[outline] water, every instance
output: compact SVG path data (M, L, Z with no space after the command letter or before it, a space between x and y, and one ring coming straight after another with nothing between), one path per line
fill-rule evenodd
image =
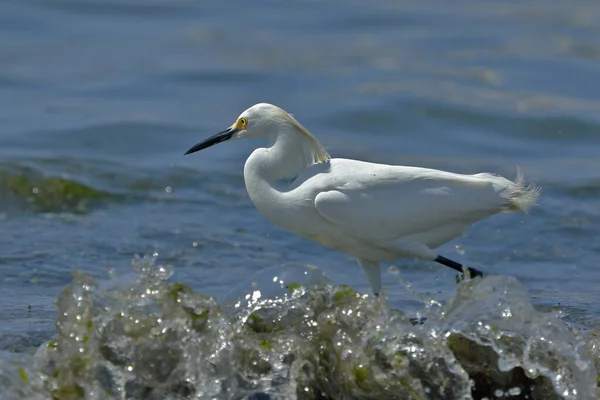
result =
M146 398L440 398L584 399L598 397L600 297L599 282L600 184L600 6L594 2L431 2L424 4L391 1L275 2L106 1L76 0L3 2L0 15L0 242L0 379L3 399ZM263 100L290 111L323 142L333 156L447 169L459 172L492 172L513 177L518 166L544 190L540 205L528 215L499 215L473 226L464 237L440 248L442 254L497 276L456 285L453 272L441 266L419 260L402 260L383 275L387 293L383 305L361 296L370 289L353 259L284 232L263 220L247 198L241 174L243 162L257 142L236 142L184 157L183 152L198 141L226 127L247 107ZM134 262L135 254L159 256Z

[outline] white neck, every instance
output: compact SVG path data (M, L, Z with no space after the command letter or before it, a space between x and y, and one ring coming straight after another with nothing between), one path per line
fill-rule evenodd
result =
M272 185L281 180L286 179L291 179L297 176L301 171L307 167L307 157L304 151L304 139L301 135L290 129L289 132L277 135L271 138L271 147L264 149L258 149L251 155L246 164L248 168L248 162L256 166L256 170L260 176ZM260 154L259 158L253 157Z
M273 144L268 148L260 148L255 150L246 161L244 169L244 178L246 187L251 200L262 215L273 223L282 226L287 219L286 205L288 200L285 191L281 191L276 188L276 182L283 180L289 180L295 177L307 167L307 157L304 151L305 139L302 134L290 129L271 138Z

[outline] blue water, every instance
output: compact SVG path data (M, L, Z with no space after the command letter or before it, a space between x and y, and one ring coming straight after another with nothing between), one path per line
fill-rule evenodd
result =
M488 272L517 278L528 290L528 300L539 310L554 313L573 329L589 332L599 326L600 228L600 3L589 1L452 2L336 1L193 2L182 0L34 0L17 2L1 1L0 26L0 350L29 353L54 336L58 293L71 282L74 269L105 278L111 270L126 274L135 255L158 253L157 263L174 266L173 279L190 285L195 291L223 299L226 293L267 268L309 264L319 267L334 282L368 294L368 284L353 259L276 228L261 217L248 199L241 176L244 160L261 141L230 142L184 158L183 154L192 144L230 125L243 110L257 102L271 102L289 111L322 142L333 156L380 162L431 167L467 173L492 172L513 178L519 165L528 179L542 187L541 204L528 215L497 215L475 225L463 237L440 248L441 254ZM455 297L456 287L453 271L423 260L401 260L395 263L404 282L395 273L383 273L391 307L414 312L423 306L416 294L444 302Z

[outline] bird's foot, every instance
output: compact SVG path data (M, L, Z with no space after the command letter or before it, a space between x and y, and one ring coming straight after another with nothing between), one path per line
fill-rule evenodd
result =
M477 277L483 277L483 272L477 269L463 266L464 271L456 276L456 283L458 284L462 281L464 281L468 279L473 279Z

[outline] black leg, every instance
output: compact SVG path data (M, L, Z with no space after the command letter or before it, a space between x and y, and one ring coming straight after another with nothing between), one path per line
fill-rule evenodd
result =
M451 268L459 272L463 273L463 268L465 268L463 265L440 255L438 255L438 256L434 261ZM474 268L468 267L466 267L467 271L468 269L472 278L473 278L477 276L483 276L482 272Z

